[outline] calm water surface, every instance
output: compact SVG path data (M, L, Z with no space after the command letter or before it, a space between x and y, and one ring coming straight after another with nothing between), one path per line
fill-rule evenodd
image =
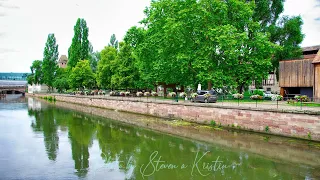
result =
M17 96L11 96L11 101L0 101L0 179L106 179L163 179L167 180L176 179L260 179L320 179L320 164L307 165L303 163L295 163L269 158L262 155L239 149L235 150L218 145L167 135L137 127L128 125L104 118L98 117L83 113L60 108L44 103L33 104L28 106L28 100ZM306 152L304 158L308 159L308 152ZM286 152L272 152L285 154Z

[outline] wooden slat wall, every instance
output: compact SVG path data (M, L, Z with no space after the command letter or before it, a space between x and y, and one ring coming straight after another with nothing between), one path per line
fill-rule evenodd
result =
M280 62L279 83L280 87L313 87L314 78L314 74L313 65L312 63L313 59L303 59L305 60L300 60L282 61Z
M319 102L320 100L320 64L318 63L319 64L314 64L315 66L315 81L314 92L314 96L316 99L314 100Z

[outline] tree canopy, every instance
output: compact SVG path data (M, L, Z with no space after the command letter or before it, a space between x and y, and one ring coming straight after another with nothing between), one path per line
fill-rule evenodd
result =
M44 56L42 65L43 75L43 82L51 89L52 86L55 78L55 74L58 68L57 63L59 53L58 50L58 46L56 43L56 39L54 35L55 34L49 34L47 40L44 50Z
M89 32L86 21L84 19L78 18L78 19L75 26L74 27L74 36L72 40L72 43L68 51L68 58L69 56L68 65L71 68L75 66L76 66L77 62L81 60L88 59L89 57L89 42L88 38Z

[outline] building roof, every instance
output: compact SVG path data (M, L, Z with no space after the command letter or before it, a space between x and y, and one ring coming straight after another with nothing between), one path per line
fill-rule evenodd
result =
M65 55L61 55L59 59L59 62L67 62L68 60L67 56Z
M318 45L314 46L304 47L302 48L303 52L310 51L315 51L320 49L320 45Z
M312 63L320 63L320 50L318 50L318 52L314 59Z

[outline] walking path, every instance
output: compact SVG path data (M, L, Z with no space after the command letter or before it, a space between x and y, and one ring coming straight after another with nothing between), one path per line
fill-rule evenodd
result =
M298 103L294 105L287 104L287 102L285 101L277 101L279 102L274 101L252 102L231 102L221 101L221 100L215 103L197 103L191 102L188 100L183 100L179 99L177 103L175 100L169 99L165 99L158 97L157 98L153 97L126 97L118 96L100 95L90 96L78 95L74 95L76 96L83 97L87 97L102 98L116 100L123 100L143 102L169 103L172 104L180 104L200 106L219 107L231 108L240 109L265 110L272 111L284 111L291 112L306 113L310 112L314 114L320 114L320 107L300 106L300 104ZM68 96L75 96L73 95L65 95Z

